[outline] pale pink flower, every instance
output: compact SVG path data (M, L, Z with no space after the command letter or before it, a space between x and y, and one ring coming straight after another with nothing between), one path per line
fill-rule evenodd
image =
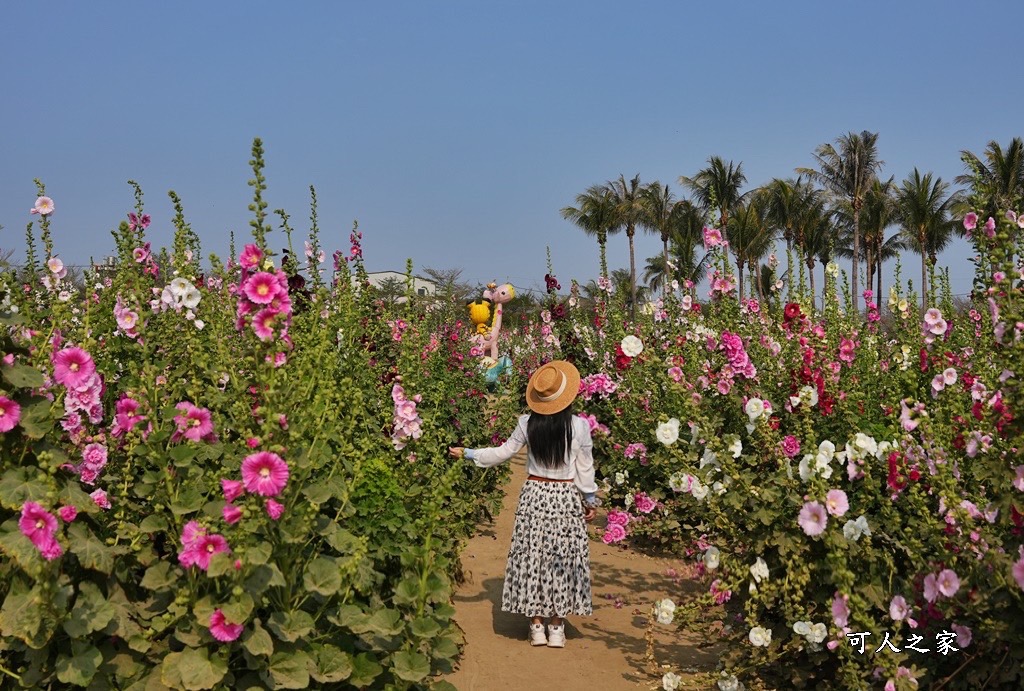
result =
M925 312L924 321L927 327L931 328L944 321L943 316L940 310L934 307L929 309Z
M937 585L937 578L935 574L929 574L924 578L923 590L923 594L927 602L932 603L936 601L939 593Z
M825 507L817 501L805 503L800 512L798 518L798 523L807 536L817 536L824 532L827 525L828 517Z
M945 385L948 386L955 384L958 378L958 374L955 368L950 367L945 369L942 373L942 377Z
M895 621L901 621L905 619L909 616L910 611L905 599L902 595L898 595L892 598L889 609L890 617Z
M211 635L217 640L225 643L234 641L239 638L244 629L244 625L240 624L234 624L227 621L221 609L215 609L210 617L209 628Z
M244 486L241 481L222 479L221 484L224 497L226 502L232 502L244 493Z
M848 595L842 595L837 591L834 595L831 608L834 624L839 628L845 628L848 624L848 619L850 612L848 605Z
M222 511L222 515L225 521L229 524L234 524L241 520L243 513L241 508L229 503L224 505Z
M0 433L8 432L16 426L20 420L21 410L19 404L12 400L4 396L0 396Z
M54 372L54 380L70 389L78 388L88 383L95 371L95 365L89 353L78 347L69 347L60 351L53 356Z
M47 267L51 273L56 274L60 274L64 267L62 260L58 257L51 257L47 262Z
M139 318L136 312L129 310L125 310L116 315L116 322L119 328L127 332L135 328Z
M275 453L263 451L249 456L244 459L241 470L243 482L247 491L269 497L277 496L284 488L289 476L289 469L287 463Z
M266 510L271 519L278 520L284 512L285 508L282 504L272 499L267 499L266 504Z
M30 213L37 214L45 216L53 213L55 207L52 199L47 196L39 196L36 201L33 208Z
M1018 586L1022 590L1024 590L1024 545L1019 546L1019 559L1014 564L1012 568L1012 574Z
M973 638L972 630L968 626L964 625L953 624L949 627L956 635L957 645L961 650L969 646Z
M720 230L713 228L703 227L703 234L704 244L706 248L716 247L722 244L722 235Z
M679 366L674 366L668 369L668 376L676 382L680 382L683 377L683 371Z
M831 516L841 517L848 511L849 507L847 496L843 490L839 489L831 489L826 496L825 505L828 512Z
M971 231L975 229L977 225L978 219L978 214L972 211L967 214L966 215L963 220L963 225L966 230Z
M956 573L950 569L944 569L937 575L936 584L938 590L944 597L952 597L959 590L960 582Z
M1024 492L1024 465L1020 465L1015 468L1015 477L1013 481L1013 486L1019 491Z
M991 216L987 218L984 228L986 232L986 236L990 239L995 237L996 224L993 218Z
M136 263L142 263L146 261L149 257L149 251L142 247L138 247L133 250L133 257Z

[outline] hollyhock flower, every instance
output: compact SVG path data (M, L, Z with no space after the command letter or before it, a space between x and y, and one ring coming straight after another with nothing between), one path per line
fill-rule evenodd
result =
M964 228L968 231L973 231L977 226L978 218L978 214L972 211L965 215L963 220L963 224Z
M744 411L752 423L763 415L765 411L764 401L759 398L750 398L744 406Z
M60 274L64 267L63 263L61 259L57 257L51 257L47 262L47 267L51 273L56 274Z
M731 599L731 590L722 588L721 579L715 579L710 585L709 592L713 597L715 603L720 605L723 604Z
M758 557L753 565L749 568L751 575L757 583L760 583L768 578L769 574L769 570L766 563L763 558Z
M838 357L842 361L848 363L852 363L855 358L856 343L852 340L842 337Z
M279 294L280 288L276 275L266 272L259 272L250 276L242 286L242 291L249 300L256 304L265 305L270 303Z
M93 485L100 472L107 462L107 450L105 446L95 442L87 445L83 451L83 461L81 469L81 478L84 483L89 485Z
M215 609L210 617L209 628L211 635L217 640L225 643L234 641L239 638L244 629L243 624L234 624L227 621L221 609Z
M674 381L678 383L682 380L683 376L683 371L679 366L674 366L668 369L668 376Z
M29 501L23 504L19 521L19 528L22 534L29 538L37 548L42 549L53 540L58 526L57 519L36 502Z
M226 540L223 536L216 534L198 534L190 544L185 544L186 535L183 531L182 539L186 549L179 553L179 563L186 568L197 566L204 571L208 570L212 557L219 553L230 553L230 549Z
M225 521L229 524L234 524L241 520L243 513L241 508L229 503L222 508L222 515Z
M937 578L935 574L929 574L924 578L923 591L923 595L927 602L934 603L937 599L939 593L937 583Z
M624 354L630 357L637 357L643 350L643 344L640 339L633 335L627 335L622 340L620 344Z
M703 565L709 570L716 570L720 564L720 550L713 546L709 546L702 557Z
M799 440L795 437L791 435L786 435L780 444L783 453L789 458L794 458L800 451L801 445Z
M951 624L950 629L957 634L956 640L958 648L963 649L969 646L973 638L972 630L968 626L955 624Z
M263 253L256 244L247 244L244 248L239 259L239 264L244 268L250 270L258 267L263 257Z
M59 383L70 389L74 389L84 385L90 380L95 372L95 364L88 352L78 347L68 347L56 353L53 357L54 370L53 377Z
M848 619L850 612L848 605L848 596L835 592L831 608L834 624L840 629L848 626Z
M638 492L634 497L634 505L637 511L644 514L648 514L655 510L657 506L657 501L653 499L643 492Z
M277 326L277 318L283 314L278 310L268 307L261 310L255 314L252 320L252 326L255 333L261 341L268 341L274 337L274 330Z
M720 229L704 227L703 230L703 240L706 248L710 248L718 246L722 244L722 235Z
M266 510L271 519L278 520L284 512L285 508L282 504L272 499L267 499L266 504Z
M278 495L283 489L289 477L289 469L287 463L275 453L263 451L246 457L243 462L241 470L244 486L247 491L264 496L271 497Z
M96 489L89 495L92 499L95 505L102 509L106 510L112 508L107 493L101 489Z
M940 594L946 597L952 597L960 589L960 582L956 573L950 569L944 569L938 575L936 579L936 586Z
M755 626L750 631L748 635L749 640L755 647L768 647L771 641L771 637L772 633L771 629L766 629L760 626Z
M214 431L211 412L207 409L198 407L190 402L184 401L177 403L175 408L183 412L173 418L178 430L172 436L172 441L178 441L183 437L192 441L197 442L210 437Z
M665 625L671 624L674 618L674 614L676 606L673 600L667 598L655 602L653 613L658 623Z
M829 514L837 517L841 517L848 511L849 507L847 496L843 490L839 489L834 489L827 492L825 505Z
M29 212L34 215L37 214L45 216L53 213L54 209L54 204L52 199L46 196L41 196L37 198L33 207Z
M182 305L189 310L193 310L197 307L201 300L201 293L196 287L190 286L183 295L181 299Z
M78 514L77 508L73 506L63 506L58 509L58 513L60 517L66 524L74 521Z
M621 525L617 524L609 524L606 528L601 540L606 544L610 544L618 542L626 538L626 533L625 528Z
M222 479L221 484L224 497L226 502L232 502L244 493L244 486L241 481Z
M993 218L991 216L987 218L984 228L985 227L986 235L989 239L994 238L995 234L996 224Z
M630 520L629 514L625 512L617 510L610 510L607 515L607 523L610 525L617 525L626 526Z
M21 410L19 404L12 400L4 396L0 396L0 433L8 432L16 426L20 420Z
M657 427L655 433L657 439L666 446L670 446L678 440L680 421L676 418L670 418L667 422L661 423Z
M905 599L902 595L898 595L892 598L889 609L890 617L895 621L901 621L905 619L909 616L910 612L909 608Z
M824 532L827 525L828 517L825 507L817 501L805 503L799 514L798 523L807 536L817 536Z

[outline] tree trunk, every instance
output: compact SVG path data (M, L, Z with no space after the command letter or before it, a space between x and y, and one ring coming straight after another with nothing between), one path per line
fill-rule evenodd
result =
M738 300L742 302L744 294L744 279L743 262L741 258L737 255L737 269L738 291Z
M927 253L925 249L924 233L919 233L919 240L921 251L921 309L921 314L923 315L926 309L927 291Z
M816 304L817 298L815 289L814 270L814 262L813 257L810 257L806 263L809 269L810 281L810 290L814 309L816 309ZM823 298L823 305L822 310L824 310L824 295Z
M721 208L720 211L721 228L722 242L726 245L724 254L725 258L725 266L726 274L729 270L729 257L730 247L728 244L727 228L728 218L728 210L725 208Z
M877 277L877 294L876 303L878 306L879 312L881 315L882 297L882 276L883 272L880 260L879 263Z
M606 245L607 243L607 233L603 231L599 231L598 238L600 253L600 276L605 279L608 279L607 272Z
M631 292L630 307L630 319L635 321L635 311L637 295L634 242L635 227L630 223L626 230L629 244L630 264L630 288Z
M667 297L668 288L672 278L669 261L668 235L664 233L662 234L663 246L664 271L663 282L663 298Z
M853 254L852 261L852 295L854 302L854 310L857 311L857 302L860 298L858 291L858 276L860 253L860 232L859 221L861 202L858 198L853 200L854 216Z

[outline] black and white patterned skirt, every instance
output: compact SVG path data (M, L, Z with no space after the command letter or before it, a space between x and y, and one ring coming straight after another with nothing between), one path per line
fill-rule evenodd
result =
M562 617L568 615L592 615L592 606L589 543L580 494L573 483L526 480L516 511L515 524L506 567L502 599L502 610L534 617Z

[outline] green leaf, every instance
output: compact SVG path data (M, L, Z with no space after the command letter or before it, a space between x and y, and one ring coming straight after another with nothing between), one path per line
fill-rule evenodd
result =
M275 612L269 618L268 627L278 639L287 642L294 642L314 630L315 625L310 614L303 611L294 611L287 613Z
M186 515L200 510L204 503L204 497L197 488L193 487L184 491L176 501L170 505L172 511L176 516Z
M306 487L302 490L302 494L312 503L317 504L325 504L331 497L331 493L328 487L320 482Z
M75 522L68 528L69 546L69 551L77 556L83 567L108 574L112 571L114 564L115 550L105 545L91 533L83 523Z
M103 660L101 652L95 646L78 644L73 646L73 656L60 655L57 660L56 668L57 672L57 677L62 683L85 687L89 685Z
M12 558L22 569L27 570L37 567L42 558L38 550L27 537L21 533L16 520L12 519L0 526L0 554Z
M244 593L236 600L226 604L221 607L222 612L229 622L236 623L243 623L248 620L254 608L254 602L252 597L248 593Z
M272 549L270 545L266 543L261 543L257 545L248 547L245 552L245 562L257 565L266 564L272 554Z
M353 671L348 681L350 685L356 688L362 688L368 686L383 671L383 667L376 661L372 655L364 652L357 655L352 659Z
M360 539L345 529L340 529L328 535L326 539L329 545L343 555L358 552L362 546Z
M19 423L27 437L34 439L40 439L53 429L53 418L51 414L52 402L42 396L32 396L29 401L21 406L21 417Z
M82 638L94 631L99 631L106 627L116 613L116 609L104 596L96 585L89 581L82 581L79 586L79 592L69 616L63 623L64 630L71 638Z
M458 691L456 687L449 682L443 680L434 683L430 687L431 691Z
M392 609L382 609L373 613L366 622L364 627L360 630L353 628L353 632L360 633L371 632L383 636L393 636L402 631L403 625L399 611Z
M228 553L223 552L215 554L211 559L207 572L208 577L214 578L234 572L234 558Z
M22 364L15 364L13 365L0 367L4 379L13 386L19 388L37 388L42 386L44 382L44 378L43 374L31 366Z
M416 603L420 596L419 590L420 586L418 577L411 575L405 578L396 586L393 598L394 604L407 605Z
M303 580L305 588L326 597L333 595L341 588L342 582L340 571L335 560L325 557L318 557L307 564Z
M400 651L393 656L393 666L392 671L401 679L412 682L418 682L425 678L430 672L430 665L429 660L423 653L407 651Z
M309 672L314 680L321 683L335 683L345 680L352 674L353 666L349 656L342 650L332 645L326 644L322 645L314 644L311 649L313 664Z
M147 569L141 581L141 586L149 590L160 590L177 584L182 575L181 570L173 566L171 562L167 561L160 561Z
M0 480L0 504L12 510L19 510L26 501L44 502L49 489L46 484L37 478L37 471L27 468L13 468L4 473Z
M273 682L274 688L295 689L304 689L308 688L310 680L309 670L310 660L306 653L298 650L278 652L272 656L268 670L270 676Z
M431 642L431 655L436 660L451 660L455 658L459 655L459 648L455 641L450 638L444 637L435 640Z
M411 622L410 631L416 636L420 638L431 638L437 635L441 631L441 627L432 617L418 617Z
M178 467L185 467L191 464L196 455L197 448L189 443L184 443L173 447L169 450L168 454L175 463L173 464Z
M41 608L33 602L35 591L28 588L20 578L15 578L9 591L0 609L0 632L3 636L16 638L31 646L36 639L42 627L42 615Z
M183 689L187 691L201 691L214 688L223 678L227 671L227 665L225 661L218 657L210 659L205 648L193 649L189 648L181 652L170 653L165 656L161 670L161 680L163 684L175 689Z
M272 639L268 632L257 621L252 624L251 629L247 631L242 640L242 646L247 652L255 657L269 657L273 654L274 648Z

